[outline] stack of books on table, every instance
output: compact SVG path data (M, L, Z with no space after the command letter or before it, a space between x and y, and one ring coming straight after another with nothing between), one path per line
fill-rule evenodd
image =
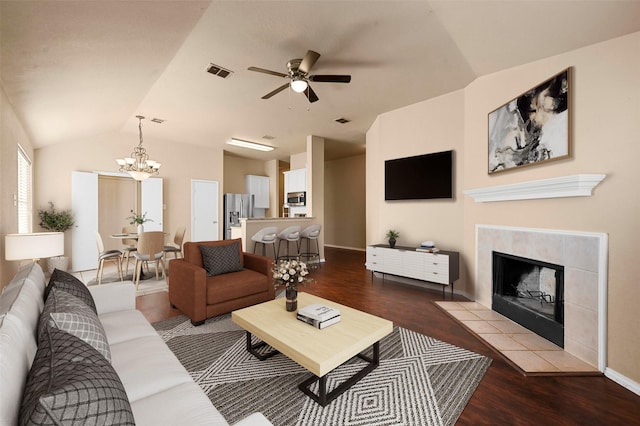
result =
M439 250L432 241L426 241L428 242L424 242L418 247L414 250L421 252L435 253L439 252Z
M322 329L341 321L340 310L320 304L311 304L298 310L297 319L313 326L317 328Z

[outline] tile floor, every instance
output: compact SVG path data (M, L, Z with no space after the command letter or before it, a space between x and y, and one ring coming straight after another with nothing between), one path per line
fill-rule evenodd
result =
M475 302L434 302L441 308L487 344L498 352L525 375L586 375L601 374L597 368L564 351L563 349L505 317Z

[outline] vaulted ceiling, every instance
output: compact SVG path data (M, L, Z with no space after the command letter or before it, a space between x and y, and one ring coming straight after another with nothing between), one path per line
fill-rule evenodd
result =
M4 1L0 1L0 79L8 98L36 148L111 132L137 133L137 115L166 120L163 124L145 122L144 135L184 143L223 147L229 152L255 159L288 158L290 154L304 151L307 134L321 136L328 140L328 158L362 152L366 132L378 114L462 88L480 76L640 30L640 1L521 0L357 1ZM250 65L285 73L288 60L302 57L309 48L322 54L313 69L313 74L351 74L351 84L311 83L320 100L310 104L304 96L285 89L267 101L260 98L286 81L279 77L248 71ZM231 136L277 147L272 153L259 153L224 145ZM210 62L233 72L226 80L205 71ZM340 116L351 121L343 125L333 121Z

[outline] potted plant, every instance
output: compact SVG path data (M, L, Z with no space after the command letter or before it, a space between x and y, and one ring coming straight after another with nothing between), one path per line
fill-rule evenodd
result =
M398 232L394 230L389 230L386 234L386 239L387 237L390 248L394 248L396 243L396 240L399 236L399 232Z
M146 212L142 215L139 214L134 212L134 210L130 210L131 214L132 215L126 218L126 219L130 220L129 224L133 225L136 224L137 226L137 233L140 234L144 232L144 228L143 224L146 222L153 221L152 219L148 219L146 218L147 212Z
M46 230L53 232L64 232L69 229L74 225L74 219L70 210L56 210L53 203L49 201L49 208L37 210L40 221L39 226ZM68 268L69 260L67 256L55 256L47 259L47 269L50 274L57 268L65 272Z

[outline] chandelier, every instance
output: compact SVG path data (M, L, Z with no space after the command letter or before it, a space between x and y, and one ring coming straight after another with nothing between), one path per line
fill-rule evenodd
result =
M134 149L130 157L126 157L122 159L116 159L117 164L120 166L119 171L129 173L136 181L142 181L153 175L158 175L161 164L153 160L150 160L148 155L142 145L143 141L142 126L142 121L145 117L139 115L135 117L139 119L139 144Z

